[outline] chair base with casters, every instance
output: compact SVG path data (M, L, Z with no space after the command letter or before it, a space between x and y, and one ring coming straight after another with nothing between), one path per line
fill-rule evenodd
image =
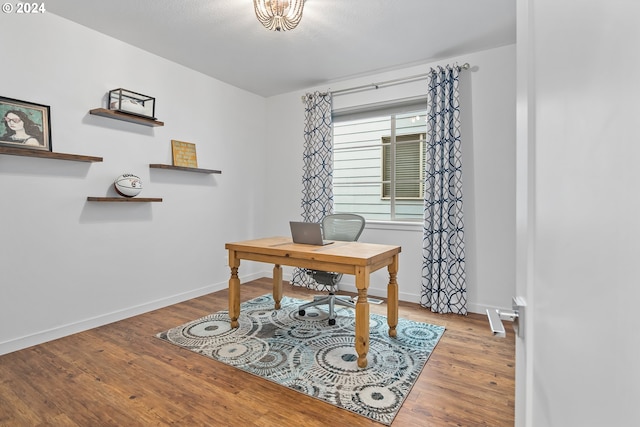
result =
M313 301L305 304L299 307L299 315L303 317L306 313L305 309L313 306L322 305L329 305L329 318L328 322L331 326L335 325L336 321L335 305L339 305L347 307L355 308L355 304L352 302L351 297L345 296L341 296L333 294L322 296L315 296Z
M298 315L304 316L307 308L320 305L329 305L329 318L328 322L331 326L335 325L336 321L335 305L347 307L355 308L355 304L349 296L336 295L332 292L327 295L315 295L313 301L304 304L299 307ZM330 283L324 283L325 285L334 286L338 283L342 276L341 274L317 271L308 271L307 274L311 275L317 282L322 283L325 281Z

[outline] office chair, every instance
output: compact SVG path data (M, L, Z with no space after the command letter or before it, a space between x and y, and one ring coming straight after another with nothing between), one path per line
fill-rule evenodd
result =
M330 291L328 295L321 295L315 296L313 301L304 304L299 307L299 315L304 316L306 312L305 309L313 306L324 305L329 305L329 325L335 325L335 320L336 316L334 306L338 305L355 308L355 305L348 296L338 296L333 293L337 290L337 286L343 275L342 273L329 272L313 270L308 270L307 274L311 275L316 282L326 286ZM325 217L322 221L321 226L323 233L323 239L327 240L348 241L357 241L365 226L365 218L359 215L353 214L332 214Z

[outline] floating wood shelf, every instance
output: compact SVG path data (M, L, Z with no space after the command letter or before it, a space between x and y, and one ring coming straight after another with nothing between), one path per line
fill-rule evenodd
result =
M89 110L90 114L114 119L153 127L164 126L164 122L158 121L153 119L125 113L119 111L111 110L103 108L96 108L96 109Z
M0 154L13 155L19 156L34 157L55 159L86 162L102 162L104 158L98 157L82 155L59 153L41 150L9 147L0 146Z
M161 198L141 198L133 197L135 198L113 197L95 197L89 196L86 201L97 202L125 202L132 203L130 202L136 203L136 202L140 203L149 202L161 202L164 200Z
M189 167L178 166L162 164L149 164L150 169L151 168L165 169L176 170L194 172L198 173L215 174L220 174L223 173L219 170L206 169Z

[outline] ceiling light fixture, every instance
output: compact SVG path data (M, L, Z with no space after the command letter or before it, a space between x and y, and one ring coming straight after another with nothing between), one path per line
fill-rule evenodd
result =
M254 0L254 7L257 18L266 29L277 31L286 31L296 28L302 17L304 4L304 0Z

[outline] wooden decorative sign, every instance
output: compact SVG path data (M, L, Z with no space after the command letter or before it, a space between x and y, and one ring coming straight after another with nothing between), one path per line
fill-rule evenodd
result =
M174 140L172 140L172 151L173 165L176 166L198 168L197 163L196 148L194 143L185 142Z

